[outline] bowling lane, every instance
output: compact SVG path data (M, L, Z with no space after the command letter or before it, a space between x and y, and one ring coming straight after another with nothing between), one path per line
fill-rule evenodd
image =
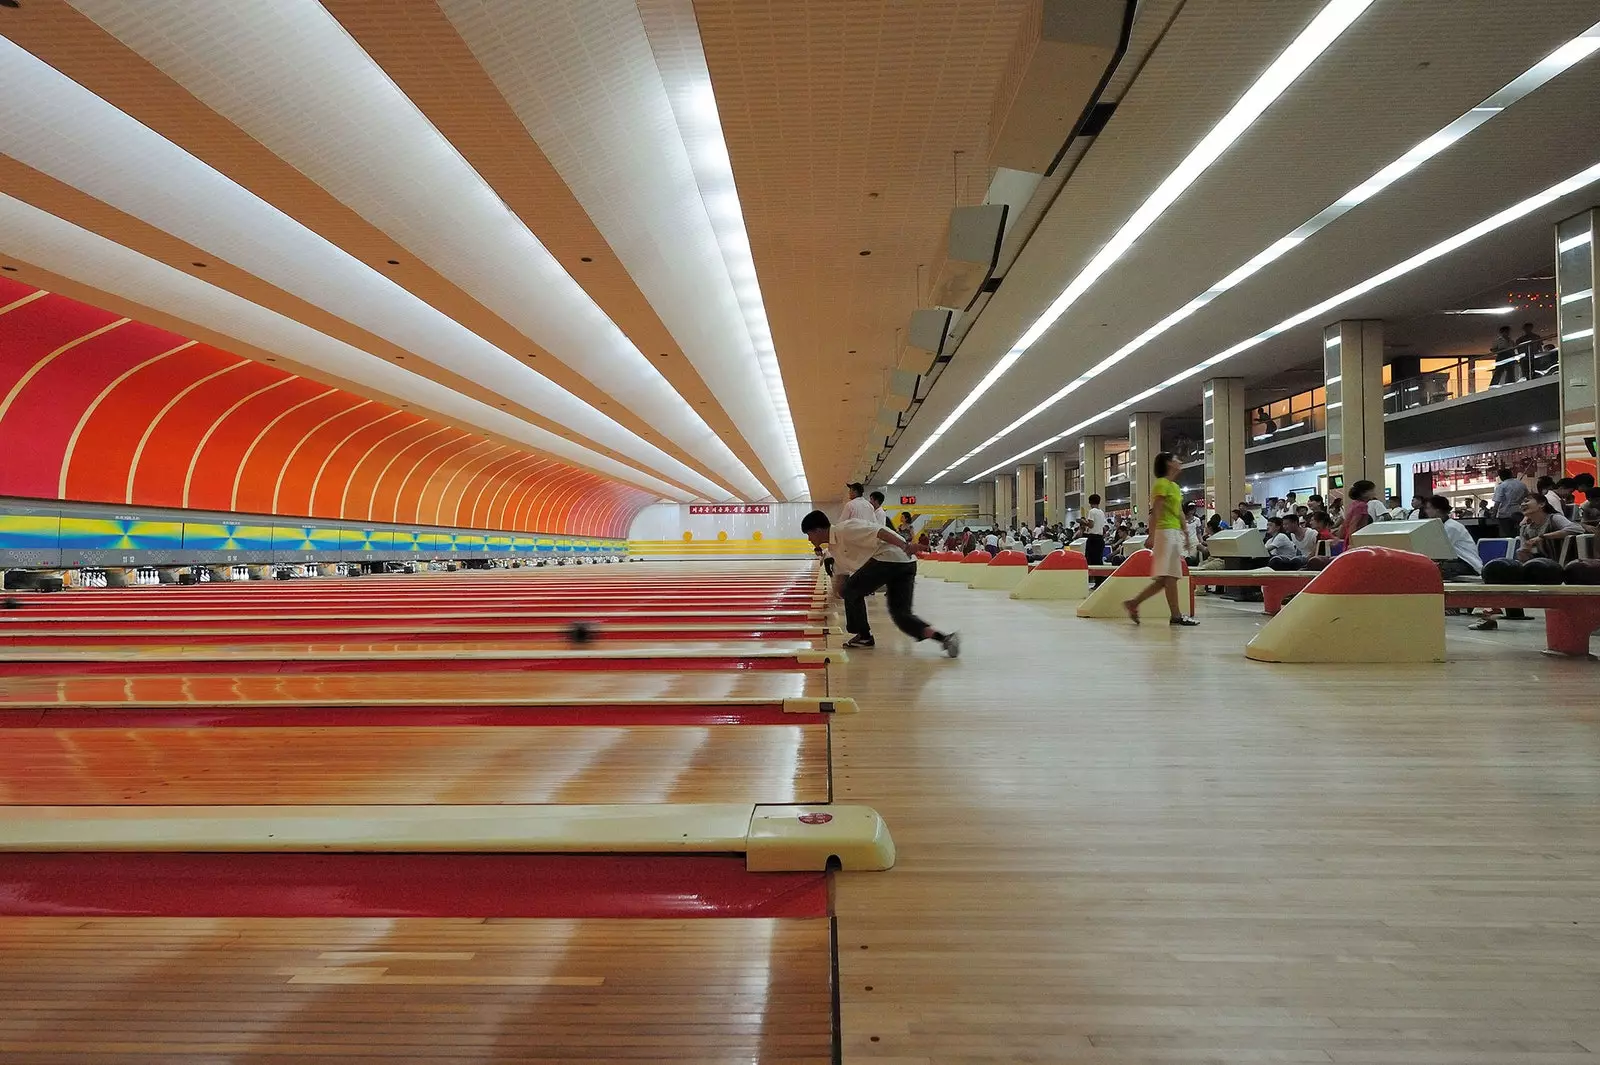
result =
M499 727L193 728L117 729L26 728L0 730L0 805L244 806L248 805L579 804L737 802L781 804L829 801L828 730L826 724L759 726Z
M288 638L324 641L366 641L398 644L449 641L521 641L567 647L567 625L546 622L518 624L460 622L443 624L419 618L395 618L383 623L306 622L290 631L256 627L245 621L227 630L197 630L174 625L158 629L122 627L117 621L96 626L54 626L0 625L0 647L90 646L167 641L192 646L198 644L259 643ZM593 643L753 640L764 641L814 640L820 647L827 630L820 621L739 624L699 623L666 624L647 621L590 626Z
M0 991L8 1005L0 1024L0 1059L38 1065L108 1065L135 1061L195 1065L251 1061L431 1065L520 1061L590 1061L825 1064L832 1058L831 923L825 919L592 920L391 918L74 919L12 918L0 923Z
M844 658L844 651L819 651L814 641L680 641L657 643L631 642L579 647L568 641L443 641L408 643L316 642L271 644L189 645L153 638L139 643L68 648L12 646L0 649L0 669L10 675L84 675L164 673L261 672L317 673L421 670L482 672L512 670L788 669L821 666L827 658Z
M230 707L307 705L330 706L638 705L700 705L720 703L778 703L787 698L818 697L826 694L822 671L739 671L686 673L641 670L632 672L461 674L367 672L357 675L244 674L195 676L176 674L117 677L0 677L0 709L74 706L112 708L222 706Z

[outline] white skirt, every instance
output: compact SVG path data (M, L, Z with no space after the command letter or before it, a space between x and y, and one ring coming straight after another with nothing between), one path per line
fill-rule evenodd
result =
M1182 577L1182 531L1175 529L1155 529L1150 531L1146 546L1152 551L1152 577Z

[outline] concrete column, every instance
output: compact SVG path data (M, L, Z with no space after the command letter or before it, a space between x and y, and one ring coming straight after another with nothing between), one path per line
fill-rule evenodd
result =
M1128 425L1130 490L1136 520L1149 521L1148 506L1155 476L1153 459L1161 450L1161 415L1153 413L1136 413L1130 416Z
M1067 503L1066 498L1069 490L1070 480L1067 463L1068 455L1063 452L1049 452L1044 457L1044 465L1045 521L1047 525L1064 523L1066 519Z
M1326 426L1327 475L1331 485L1342 475L1344 488L1336 491L1347 498L1348 486L1366 478L1381 486L1385 483L1384 468L1385 451L1383 407L1383 322L1375 320L1341 320L1324 327L1325 378L1327 409Z
M1203 383L1203 431L1205 466L1205 506L1226 516L1236 504L1243 500L1246 487L1245 450L1249 432L1242 379L1216 378Z
M1024 526L1031 529L1035 523L1037 480L1038 475L1036 464L1022 464L1017 468L1016 479L1016 519L1019 529Z
M1086 515L1089 508L1088 496L1099 495L1103 503L1105 496L1105 466L1107 437L1101 436L1082 437L1079 442L1081 481L1079 505L1080 513Z
M1015 483L1013 475L1005 474L994 479L995 506L995 525L1004 528L1009 527L1016 518Z
M991 482L981 482L977 484L978 494L978 513L976 519L976 524L994 524L996 512L995 483Z
M1600 422L1600 394L1597 390L1600 368L1595 339L1595 286L1598 279L1593 235L1600 218L1599 207L1563 221L1556 226L1557 257L1556 262L1561 429L1560 437L1563 472L1570 477L1582 472L1596 473L1596 448L1597 426Z

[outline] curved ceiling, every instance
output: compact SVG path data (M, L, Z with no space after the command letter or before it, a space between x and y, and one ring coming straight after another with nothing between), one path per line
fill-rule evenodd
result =
M480 431L511 434L551 455L673 499L806 498L809 491L689 0L651 0L652 36L639 5L611 0L582 5L376 4L295 0L263 5L31 0L3 17L0 45L0 253L24 280L245 352L272 351L306 373L371 396L405 396Z
M655 497L652 493L564 464L508 441L445 424L407 406L389 405L141 322L0 276L0 454L0 495L484 529L624 537L635 515Z

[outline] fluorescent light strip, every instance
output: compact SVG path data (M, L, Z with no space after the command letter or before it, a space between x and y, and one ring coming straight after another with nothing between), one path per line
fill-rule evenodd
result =
M223 116L485 306L689 453L742 497L762 498L768 491L682 396L557 261L515 213L338 22L319 3L191 4L183 0L143 0L136 6L113 0L74 0L77 8Z
M1514 313L1518 308L1514 306L1471 308L1442 311L1442 313L1450 315L1504 315Z
M1565 252L1570 251L1589 243L1592 238L1592 231L1587 231L1559 243L1558 248L1558 252Z
M805 500L811 496L759 282L714 93L698 36L687 32L678 37L678 48L688 51L689 71L658 62L712 231L722 255L747 331L748 354L760 367L792 468L781 489L789 500ZM694 25L692 8L684 25Z
M1367 8L1373 0L1330 0L1312 21L1270 65L1235 104L1171 172L988 373L914 453L892 479L901 480L913 464L947 432L1105 272L1121 258L1133 244L1256 120Z
M967 484L1005 466L1033 455L1053 444L1199 374L1273 337L1311 321L1346 303L1437 260L1562 198L1600 181L1600 162L1494 215L1357 284L1334 295L1110 408L1082 421L1055 435L1014 455L968 479Z
M383 339L496 392L590 440L714 500L727 501L732 493L541 375L167 139L8 40L0 36L0 130L0 151L66 184Z
M1563 305L1581 300L1589 297L1593 295L1593 288L1588 288L1580 291L1568 294L1561 297L1560 302Z
M1561 341L1575 341L1593 337L1595 332L1593 327L1562 335Z
M1256 272L1277 259L1493 117L1600 48L1600 23L1596 23L1483 101L1417 145L1256 256L1094 366L951 464L951 469L962 464L1053 407L1094 378L1109 370ZM1339 346L1338 336L1324 341L1327 348ZM1588 240L1587 234L1567 242Z
M316 368L353 385L438 413L448 422L479 433L499 436L622 482L642 487L665 498L687 502L694 494L592 450L376 356L14 198L0 192L0 246L41 268L141 306L158 307L180 320Z

